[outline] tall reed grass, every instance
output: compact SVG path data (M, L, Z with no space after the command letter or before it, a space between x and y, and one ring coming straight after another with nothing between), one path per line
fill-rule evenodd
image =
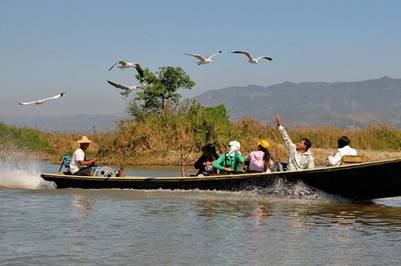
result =
M129 119L121 121L115 131L110 133L94 132L88 135L94 142L88 151L87 156L99 156L100 162L114 164L154 163L161 164L177 164L190 162L198 156L202 147L208 143L215 143L220 153L224 151L228 142L235 139L241 142L241 152L246 153L257 148L257 143L261 138L270 141L270 149L274 157L285 159L286 152L277 130L274 125L264 123L248 117L235 121L230 121L228 114L224 106L206 107L194 102L188 102L176 109L168 108L161 113L155 113L139 119ZM304 136L312 140L312 148L337 149L337 138L346 134L351 140L351 144L354 148L366 150L389 151L401 151L401 130L386 124L382 125L371 125L365 128L353 129L343 129L332 127L322 127L310 128L299 126L287 130L294 143ZM56 161L64 154L71 154L79 145L75 142L81 134L61 133L50 133L27 128L17 128L0 123L0 148L7 149L11 147L27 151L38 151L45 152Z

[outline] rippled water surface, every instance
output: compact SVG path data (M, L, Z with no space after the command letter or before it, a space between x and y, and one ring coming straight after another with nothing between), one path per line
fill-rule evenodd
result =
M0 250L1 256L0 265L203 265L399 265L401 257L401 198L384 199L363 203L352 203L332 196L313 193L301 184L289 187L281 183L267 191L241 192L187 191L92 190L70 189L59 190L39 178L40 171L56 171L57 166L34 162L15 163L1 162L0 181ZM149 175L176 175L180 172L175 168L153 168L128 169L128 174Z

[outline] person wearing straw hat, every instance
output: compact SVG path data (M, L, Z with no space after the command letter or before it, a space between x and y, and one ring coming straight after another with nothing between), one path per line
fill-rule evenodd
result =
M89 145L92 141L87 138L89 137L85 136L83 136L76 142L80 144L80 148L76 149L74 152L70 162L70 171L73 175L88 176L90 175L91 171L91 166L93 166L97 159L96 157L92 159L89 160L85 158L85 152L89 146Z
M264 172L269 173L271 172L270 168L273 164L269 150L269 146L270 146L267 140L262 139L258 143L258 149L257 151L253 151L249 153L245 160L245 165L247 165L247 172L260 173Z

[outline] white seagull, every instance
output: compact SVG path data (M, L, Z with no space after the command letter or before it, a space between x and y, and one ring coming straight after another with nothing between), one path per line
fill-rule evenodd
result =
M236 50L238 51L232 51L232 53L243 54L249 59L249 63L253 64L257 64L258 62L258 60L262 59L266 59L270 61L272 61L272 58L267 56L261 56L257 58L253 58L249 52L247 51L242 51Z
M45 102L50 100L59 98L65 95L67 93L63 92L55 96L46 98L33 101L27 102L19 102L19 105L24 105L37 104L35 105L43 104Z
M135 68L142 79L143 77L144 79L144 73L140 65L136 63L127 62L123 60L119 60L108 69L108 71L112 70L118 63L118 66L117 67L121 70L123 70L129 68Z
M205 58L202 56L198 54L184 54L187 55L192 56L198 59L199 59L199 60L197 64L199 65L212 63L213 62L212 58L218 54L223 52L221 50L213 54L206 58Z
M117 83L107 80L108 83L117 88L124 90L124 91L120 93L122 95L126 97L128 96L130 92L143 86L140 85L136 86L128 86L121 84Z

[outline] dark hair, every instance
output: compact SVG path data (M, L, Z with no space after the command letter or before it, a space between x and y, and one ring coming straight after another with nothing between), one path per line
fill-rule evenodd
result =
M346 146L350 144L350 141L348 137L346 136L341 136L338 140L338 148L344 148L342 147Z
M214 144L208 144L203 147L202 148L202 152L210 158L213 157L215 157L217 160L218 156L216 150L216 145Z
M269 162L271 158L271 154L270 154L269 150L260 145L258 147L259 150L264 152L264 171L266 171L268 167Z
M302 138L301 141L303 140L304 142L305 148L306 146L306 151L312 146L312 142L307 138Z

